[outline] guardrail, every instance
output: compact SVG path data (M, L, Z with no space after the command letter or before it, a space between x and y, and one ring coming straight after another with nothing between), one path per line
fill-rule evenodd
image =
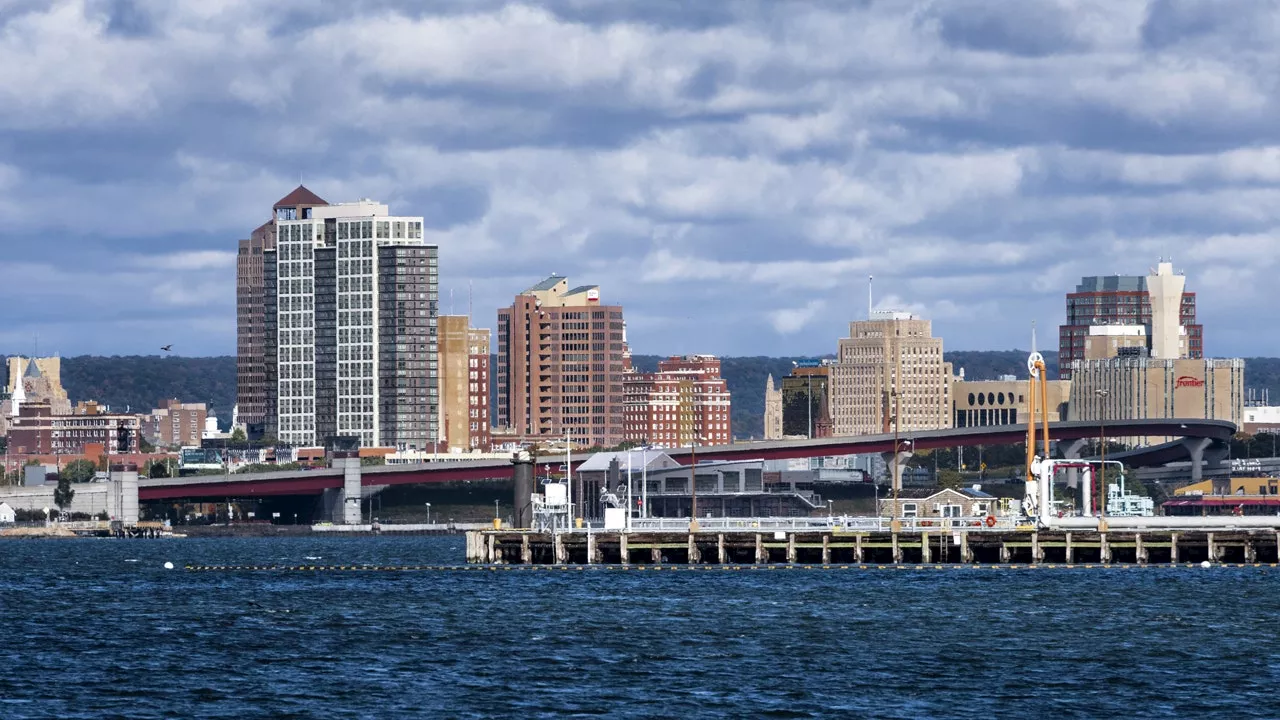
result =
M842 516L819 517L702 518L697 519L699 532L760 532L779 531L802 532L892 532L893 519L886 517ZM1008 532L1029 521L1014 516L984 516L953 518L899 518L899 533L938 532ZM630 532L688 532L690 525L690 518L632 518ZM605 530L603 523L589 523L580 528L572 528L569 532L601 532Z

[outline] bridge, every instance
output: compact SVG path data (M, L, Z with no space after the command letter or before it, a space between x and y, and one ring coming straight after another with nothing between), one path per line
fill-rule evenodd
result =
M357 487L481 480L512 480L514 463L504 460L456 461L361 467L355 457L334 461L334 467L310 470L149 479L139 480L140 501L245 499L291 495L317 495L329 490ZM901 463L915 450L1019 443L1026 440L1026 428L1023 424L904 432L898 435L880 434L805 440L766 441L697 448L697 461L748 460L769 460L879 453L891 459L896 449ZM1228 421L1192 419L1164 419L1158 420L1080 421L1052 422L1049 435L1065 457L1078 457L1090 441L1101 437L1177 437L1171 442L1108 457L1138 465L1158 465L1179 460L1191 460L1192 479L1198 481L1204 459L1225 446L1237 427ZM682 465L692 463L693 451L687 448L662 450ZM536 458L537 465L545 469L564 465L563 456ZM574 460L575 467L588 457L584 454Z

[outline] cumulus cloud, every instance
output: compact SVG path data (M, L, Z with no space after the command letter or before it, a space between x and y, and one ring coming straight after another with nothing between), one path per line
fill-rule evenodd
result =
M270 205L301 181L331 202L371 197L426 219L427 237L441 246L441 294L467 292L481 323L518 291L553 271L602 286L605 298L626 305L635 351L740 354L832 351L849 321L866 313L865 275L875 274L878 295L929 318L952 349L1024 346L1031 319L1048 329L1062 320L1063 299L1082 275L1143 272L1162 254L1184 263L1213 355L1280 353L1280 340L1212 330L1233 322L1239 307L1271 305L1280 209L1279 51L1272 41L1280 21L1275 5L1127 0L1010 4L991 0L938 2L614 2L472 0L423 6L406 0L173 3L160 0L55 0L5 3L0 25L0 246L25 278L0 288L6 306L41 301L10 333L58 338L62 353L128 351L122 339L155 327L191 352L234 353L234 243L270 217Z

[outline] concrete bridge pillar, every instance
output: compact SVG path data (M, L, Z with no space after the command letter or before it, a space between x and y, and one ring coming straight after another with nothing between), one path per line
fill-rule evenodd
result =
M1185 438L1180 442L1186 447L1190 457L1191 480L1193 483L1201 481L1203 473L1203 465L1205 458L1205 452L1213 442L1210 438Z
M361 501L362 497L361 464L358 451L334 451L333 455L332 466L343 471L343 481L341 497L342 505L341 523L347 525L357 525L361 523Z
M108 513L112 519L120 521L126 525L136 524L139 518L138 468L135 463L124 463L110 466L109 473L109 481L113 484L110 489L112 496Z
M881 458L885 463L891 477L890 494L896 489L900 491L902 488L902 474L908 460L913 456L913 452L909 451L900 451L895 454L894 452L887 452L881 453ZM895 463L895 455L898 462Z

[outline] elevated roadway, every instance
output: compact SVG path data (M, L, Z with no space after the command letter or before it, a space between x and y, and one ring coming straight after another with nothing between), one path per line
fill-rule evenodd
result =
M140 501L217 499L288 495L314 495L343 486L343 470L325 468L305 471L268 472L139 480ZM1125 455L1111 456L1136 464L1193 459L1193 472L1197 472L1205 450L1224 443L1236 432L1236 426L1228 421L1185 419L1107 421L1104 434L1108 437L1178 437L1178 441ZM892 433L806 440L786 440L699 447L696 452L698 461L746 460L761 459L768 460L894 452L896 439ZM500 480L513 478L513 464L504 460L477 460L362 467L361 484L376 486L474 480ZM963 446L1014 444L1026 440L1026 428L1023 424L906 432L897 436L898 451L923 450ZM1100 437L1105 425L1088 421L1052 422L1049 436L1065 451L1078 450L1085 441ZM679 463L689 464L693 458L690 449L662 450ZM539 472L565 464L563 456L538 458ZM584 453L574 459L575 467L587 457Z

